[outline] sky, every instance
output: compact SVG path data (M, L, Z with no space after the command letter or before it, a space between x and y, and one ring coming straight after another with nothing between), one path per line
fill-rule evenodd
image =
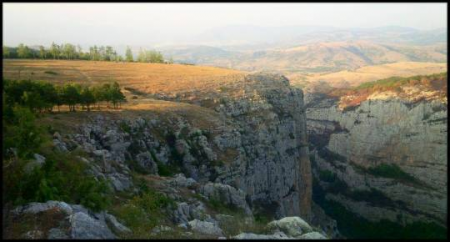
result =
M328 26L343 28L367 28L385 26L395 26L410 27L422 30L427 30L439 28L447 28L447 8L446 3L323 3L316 4L310 3L196 3L192 4L180 3L134 3L130 4L120 3L95 3L3 3L3 44L13 46L23 43L30 45L50 45L53 41L57 43L71 43L83 45L144 45L164 42L173 43L185 41L208 30L223 26L232 25L279 26L305 25Z

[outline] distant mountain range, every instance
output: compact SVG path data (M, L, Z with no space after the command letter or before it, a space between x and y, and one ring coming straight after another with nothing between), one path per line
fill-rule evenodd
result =
M276 71L292 73L299 72L330 72L344 70L353 70L365 66L409 61L418 62L446 62L447 56L447 29L439 29L423 31L412 28L389 26L374 28L360 28L344 29L322 26L300 26L266 27L243 25L234 25L210 30L194 38L197 45L163 46L159 48L165 56L170 56L177 62L216 66L239 69L249 71Z
M447 56L447 49L446 44L438 44L423 46L392 44L379 44L367 41L342 41L338 42L323 42L300 45L294 47L253 51L228 51L217 47L199 46L194 46L166 49L162 51L164 55L172 57L175 61L202 65L208 65L239 69L249 71L277 71L290 73L301 72L331 72L343 70L353 70L365 66L409 61L420 62L446 62Z

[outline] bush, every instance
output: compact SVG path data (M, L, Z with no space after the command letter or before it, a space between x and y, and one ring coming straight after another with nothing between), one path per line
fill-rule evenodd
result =
M413 177L407 173L402 170L401 169L398 165L394 164L380 164L380 165L373 167L367 169L368 173L377 176L388 178L396 179L406 181L417 182L416 178Z
M335 181L336 177L336 174L328 170L324 170L322 171L323 170L319 171L319 177L321 181L330 182L330 183Z
M86 165L69 153L52 153L45 154L46 158L45 164L41 168L37 167L28 174L24 172L24 166L30 161L21 159L10 166L4 172L4 193L7 201L11 202L15 205L20 205L32 202L45 202L49 200L58 200L70 203L81 204L95 211L99 211L107 207L109 203L109 196L110 190L105 180L99 181L93 177L86 175Z
M31 157L33 153L37 151L41 144L43 140L42 132L42 128L35 124L35 117L33 113L27 108L16 106L12 108L10 107L4 109L5 111L3 119L3 157L4 159L8 157L8 151L12 148L16 148L18 157L23 158L27 158Z
M150 234L152 228L158 225L164 224L168 218L166 213L166 209L173 209L175 206L175 201L163 194L157 192L147 187L145 183L141 183L141 193L138 195L133 197L124 204L121 204L111 212L114 214L128 227L134 232L131 238L149 238Z

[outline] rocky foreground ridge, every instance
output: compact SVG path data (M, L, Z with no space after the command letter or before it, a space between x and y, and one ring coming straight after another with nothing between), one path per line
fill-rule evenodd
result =
M105 112L86 114L79 123L64 122L64 116L60 115L57 122L63 126L53 134L53 149L57 152L82 151L79 160L89 165L88 172L99 180L106 180L113 191L119 196L126 193L135 194L142 192L136 178L147 182L154 189L168 196L175 203L166 212L167 222L159 227L149 228L153 234L165 233L185 238L325 238L324 231L331 235L338 233L334 227L312 229L306 221L317 221L312 212L312 178L306 133L306 121L302 90L290 88L288 80L282 76L257 74L248 76L214 92L202 93L184 93L170 98L166 97L167 102L185 103L175 112L162 114L154 111L125 112L121 114ZM113 216L114 212L104 211L95 214L77 206L55 201L42 204L33 204L13 210L10 219L27 214L53 210L64 215L51 215L61 222L49 227L21 233L19 237L54 238L126 238L129 233L134 233L122 219ZM224 229L238 220L251 227L261 216L279 220L262 227L257 234L255 230ZM37 154L33 165L38 167L45 163L45 158ZM233 215L219 213L218 208L233 208ZM321 220L327 220L327 216L321 216Z

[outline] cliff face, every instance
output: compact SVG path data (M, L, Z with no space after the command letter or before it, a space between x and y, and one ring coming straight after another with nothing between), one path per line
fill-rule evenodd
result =
M343 111L339 109L337 100L311 93L308 97L306 115L313 162L313 172L318 181L319 187L325 191L325 198L339 203L351 211L375 223L385 219L404 225L416 221L432 221L444 226L446 222L447 208L447 103L440 101L425 101L413 102L400 99L366 100L356 107Z
M239 153L230 166L221 172L217 180L240 188L246 192L250 201L275 209L277 217L292 215L299 215L309 220L311 215L311 196L312 182L306 135L306 126L302 90L294 89L289 86L288 80L280 76L270 76L254 75L246 78L245 84L241 90L244 94L237 98L233 99L218 107L219 112L225 117L233 121L238 132L225 132L215 140L220 150L233 149Z
M216 93L189 93L181 95L174 95L182 106L178 110L166 115L161 115L155 112L148 112L142 115L92 115L73 132L54 141L62 150L80 147L89 154L93 175L110 178L113 188L119 191L133 188L130 170L134 165L151 174L158 174L165 165L179 171L201 183L214 182L229 185L242 191L249 206L255 209L272 212L275 217L281 217L298 215L309 221L311 214L311 198L312 180L306 135L306 122L302 90L291 88L287 79L277 75L250 75L228 86L224 86Z

